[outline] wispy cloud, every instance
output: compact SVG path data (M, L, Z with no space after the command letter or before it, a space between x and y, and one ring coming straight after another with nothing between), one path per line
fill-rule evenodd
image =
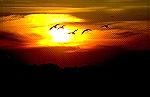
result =
M149 1L147 0L41 0L43 1L39 0L1 0L0 3L1 6L13 6L11 7L18 6L45 6L49 7L47 6L63 7L65 6L66 7L87 7L94 6L92 7L97 6L101 6L106 4L107 6L107 3L112 3L113 6L113 3L116 3L120 5L120 4L123 5L125 3L146 3Z
M120 8L113 8L111 9L107 9L107 11L114 12L124 11L126 9Z
M18 19L24 18L24 15L11 15L7 16L4 16L0 17L0 22L3 22L15 20L20 20Z
M75 8L69 7L4 7L0 9L0 12L3 13L15 13L13 14L18 13L41 13L39 14L45 13L49 13L50 15L50 13L54 14L59 13L69 13L67 14L71 13L75 13L88 12L96 11L98 9L103 9L107 7L80 7L82 8L74 7Z
M15 33L3 32L1 30L0 35L0 40L5 40L14 42L18 43L22 43L25 42L23 38L22 39L20 35L13 34Z
M38 34L33 34L25 33L29 35L22 34L18 32L10 32L0 31L0 43L1 43L0 47L9 48L16 48L20 47L18 48L22 47L26 47L32 45L33 47L33 43L35 46L37 43L38 40L39 42L39 39L42 39L42 36Z

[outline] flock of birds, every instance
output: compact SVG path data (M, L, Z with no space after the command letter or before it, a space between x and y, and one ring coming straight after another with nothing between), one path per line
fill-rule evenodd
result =
M64 29L64 26L66 25L63 25L59 27L56 27L59 25L61 24L57 24L48 29L51 30L54 28L58 30L59 29ZM90 29L86 29L82 31L81 35L85 33L86 32L93 31ZM111 24L106 24L102 26L101 27L109 28L109 25ZM69 34L74 34L75 36L75 32L79 30L77 29L72 32L68 33Z
M61 24L57 24L48 29L51 30L54 28L58 30L59 29L64 29L64 27L65 25L60 26L60 27L57 26ZM109 26L113 24L119 23L121 22L114 22L116 23L111 23L102 25L101 28L107 28L105 29L111 28ZM86 29L82 31L81 35L85 33L86 32L93 31L90 29ZM67 33L70 34L74 34L75 35L77 33L74 33L78 31L78 29L74 30L73 32ZM112 18L116 18L114 16L110 16Z

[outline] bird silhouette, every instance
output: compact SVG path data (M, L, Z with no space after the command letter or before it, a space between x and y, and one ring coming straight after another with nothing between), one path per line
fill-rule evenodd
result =
M50 30L54 28L58 28L56 27L60 24L57 24L48 29Z
M62 25L62 26L57 29L64 29L64 26L66 25Z
M123 23L121 22L111 22L113 23L105 24L102 26L100 27L103 28L111 28L109 26L114 24Z
M79 30L77 29L72 32L68 33L69 34L75 34L76 30L77 31Z
M102 27L109 28L109 25L111 24L106 24L100 27L104 28Z
M82 35L84 32L88 31L93 31L90 29L87 29L83 30L84 31L80 34Z

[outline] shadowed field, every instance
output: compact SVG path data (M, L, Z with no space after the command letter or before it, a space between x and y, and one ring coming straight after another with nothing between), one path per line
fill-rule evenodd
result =
M0 60L1 64L1 69L3 77L3 80L9 80L14 81L16 80L21 81L25 80L29 81L38 80L47 80L52 81L57 80L118 80L116 79L123 80L131 80L146 79L146 75L148 74L148 68L147 68L150 63L150 51L127 51L121 54L102 64L95 64L87 65L79 67L61 68L56 64L50 64L52 63L46 64L30 65L23 62L12 53L7 51L3 51L1 50Z

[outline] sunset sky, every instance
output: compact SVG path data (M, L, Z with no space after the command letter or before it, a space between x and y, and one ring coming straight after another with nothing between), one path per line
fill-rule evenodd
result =
M84 64L99 63L100 58L102 60L106 58L113 53L114 48L122 48L130 50L150 50L150 32L149 26L150 14L149 0L0 0L0 49L12 49L27 62L31 64L40 64L50 62L58 64L67 64L66 66L74 61L78 66ZM59 27L51 30L48 29L56 24L61 24L57 26ZM85 32L82 36L81 34L84 29L90 29L93 31ZM80 62L75 62L74 57L84 60ZM110 24L109 29L101 27L106 24ZM67 33L73 32L73 31L78 29L75 35ZM86 60L96 57L92 62ZM63 29L57 29L63 25L65 25ZM102 56L105 52L107 52L107 55ZM41 56L39 61L37 55ZM32 60L29 59L32 57ZM63 58L59 56L63 56Z

